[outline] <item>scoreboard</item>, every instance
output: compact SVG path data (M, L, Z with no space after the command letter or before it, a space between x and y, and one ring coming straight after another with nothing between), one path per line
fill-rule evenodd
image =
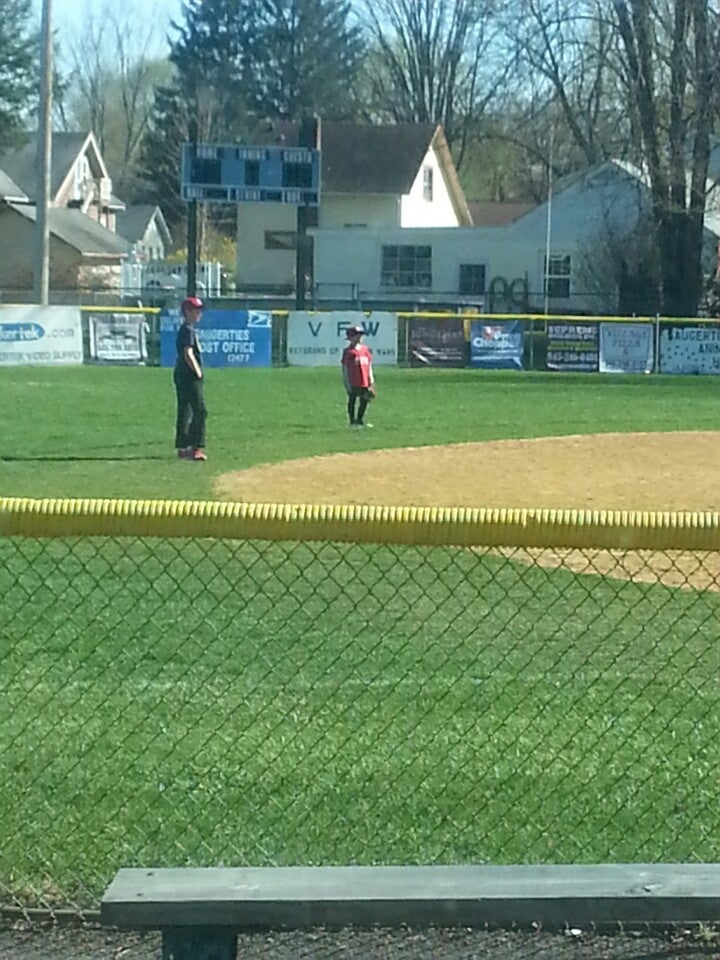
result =
M320 151L303 147L254 146L213 144L186 144L182 148L181 173L181 200L230 203L251 202L269 202L300 205L318 205L320 198Z

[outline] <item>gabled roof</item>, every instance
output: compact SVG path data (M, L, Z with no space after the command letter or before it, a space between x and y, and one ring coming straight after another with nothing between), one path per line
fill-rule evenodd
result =
M321 188L326 193L404 195L410 192L424 158L431 146L435 148L460 222L471 223L467 207L441 126L431 123L416 123L368 125L323 120L321 126L321 145L322 155ZM257 126L248 139L249 143L264 146L297 146L300 124L283 121L268 121Z
M423 158L429 149L436 127L429 123L410 123L394 125L360 125L342 122L322 121L321 130L322 170L322 189L328 192L345 193L407 194L411 188ZM300 124L283 121L269 121L256 127L251 136L252 142L259 145L297 146Z
M121 257L129 253L130 245L127 241L76 209L66 208L48 208L48 227L51 234L64 242L85 256ZM35 222L36 216L36 209L34 205L8 204L8 207L28 220Z
M144 205L132 205L116 214L116 232L133 244L143 239L148 228L154 219L166 245L171 242L171 236L164 217L159 206L150 204Z
M535 207L536 203L520 202L467 201L472 219L473 225L483 227L504 225L512 222Z
M588 188L592 188L609 185L612 181L623 180L634 180L647 185L647 178L641 170L628 161L612 158L569 174L554 183L553 193L557 195L579 183Z
M53 132L52 136L50 190L51 198L57 196L73 165L85 148L90 139L96 151L99 164L105 171L92 132ZM4 171L24 192L30 198L35 198L37 193L37 132L28 135L23 146L0 154L0 170Z
M1 169L0 170L0 199L10 202L23 202L29 200L24 191Z

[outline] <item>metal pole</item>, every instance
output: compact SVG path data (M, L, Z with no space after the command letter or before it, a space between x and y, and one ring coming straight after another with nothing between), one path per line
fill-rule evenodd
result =
M186 296L195 296L197 291L198 230L198 201L194 199L189 201L187 209L187 247L186 270ZM191 160L194 164L198 138L198 125L196 113L198 109L197 96L193 96L190 110L194 111L189 123L189 138L191 146Z
M52 98L52 0L43 0L41 27L40 76L40 107L39 111L37 163L38 169L36 207L36 258L34 274L34 300L43 307L49 304L49 235L48 212L50 197L52 139L51 120Z
M554 123L550 132L550 151L548 171L548 186L547 207L546 230L545 257L544 282L544 314L547 315L549 311L549 272L551 248L552 218L553 182L554 146Z
M317 221L311 222L311 212L308 204L298 205L296 217L296 238L295 293L295 309L299 311L304 310L306 305L306 278L311 266L311 239L307 233L308 226L317 225ZM321 133L320 118L316 116L306 116L301 121L298 139L298 146L314 149L319 149L321 145Z

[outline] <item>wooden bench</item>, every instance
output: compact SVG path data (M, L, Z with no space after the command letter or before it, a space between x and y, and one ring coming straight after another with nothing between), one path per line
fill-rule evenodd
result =
M720 920L720 864L615 864L607 865L493 866L390 866L134 869L120 869L101 900L102 923L125 929L160 929L163 935L163 960L236 960L237 932L354 927L436 926L440 927L527 926L535 922L549 928L612 923L634 924L688 922L716 922Z

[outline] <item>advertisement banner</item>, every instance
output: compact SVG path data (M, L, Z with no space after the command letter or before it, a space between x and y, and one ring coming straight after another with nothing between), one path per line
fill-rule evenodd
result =
M90 359L97 362L135 364L142 363L147 359L146 338L146 321L142 315L122 313L88 313L88 326Z
M617 373L651 373L654 365L654 326L650 323L600 323L600 351L599 368L600 372Z
M0 308L0 365L43 364L63 365L68 364L81 364L83 360L81 315L78 307L56 306L11 306Z
M524 323L520 320L486 322L473 320L470 327L470 363L472 367L488 369L523 369Z
M409 355L410 365L414 367L463 367L467 365L467 348L464 333L464 324L462 318L442 319L444 320L413 319L409 320Z
M321 314L297 311L289 313L287 329L287 361L290 365L309 366L326 366L339 364L342 353L348 342L346 332L352 326L362 326L365 332L365 342L372 352L374 365L393 365L397 363L397 317L395 313L375 312L368 315L357 311L333 311Z
M675 324L662 324L660 332L660 371L664 373L681 374L720 374L720 325L699 325L695 326Z
M549 370L584 372L597 372L599 368L599 332L597 323L569 322L547 324L547 354L546 365Z
M209 368L234 367L267 367L271 365L272 346L271 339L271 314L267 312L232 310L205 309L197 329L203 365ZM174 367L176 359L176 337L181 321L179 310L163 311L160 320L160 349L162 366Z

